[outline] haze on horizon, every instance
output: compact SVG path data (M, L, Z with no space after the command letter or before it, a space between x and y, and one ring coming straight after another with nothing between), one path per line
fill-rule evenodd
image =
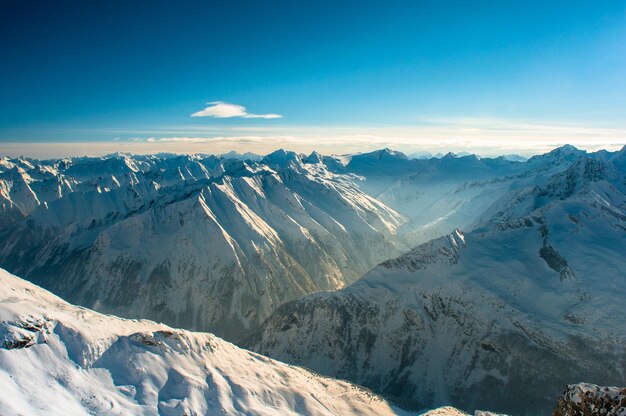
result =
M469 152L487 156L516 153L529 157L567 143L586 150L617 150L626 143L626 6L622 1L530 2L519 3L483 2L479 8L464 2L386 2L384 6L351 2L236 2L220 3L193 1L181 5L163 1L109 2L100 4L65 1L36 4L10 1L2 3L0 41L2 93L0 97L0 155L25 155L39 158L129 152L223 153L231 150L264 154L280 148L303 152L318 151L328 154L354 153L387 147L406 152Z

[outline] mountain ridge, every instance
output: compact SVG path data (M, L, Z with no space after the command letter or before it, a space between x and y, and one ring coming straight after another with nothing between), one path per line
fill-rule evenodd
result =
M620 272L626 250L626 182L624 173L611 163L584 156L566 170L552 174L545 189L564 189L569 192L545 192L543 186L532 187L529 192L509 196L520 209L507 208L511 215L485 221L484 225L464 234L459 230L421 245L394 260L383 262L356 282L339 291L312 294L281 306L244 344L256 351L330 375L355 381L409 407L425 407L449 404L462 408L486 408L514 415L542 414L551 411L554 403L546 398L546 392L556 397L563 385L584 379L601 384L619 384L626 373L626 341L623 317L624 277Z
M108 312L134 317L150 317L189 328L211 330L233 340L257 325L283 302L316 290L338 288L357 278L377 262L402 251L404 246L396 231L405 220L401 215L360 191L341 175L329 173L321 164L305 164L295 155L288 163L271 165L261 162L188 157L148 158L130 162L123 155L112 166L127 166L105 183L100 158L96 162L94 177L87 175L88 159L67 166L79 166L81 178L72 193L35 207L27 217L1 230L0 261L3 265L76 302ZM136 299L128 298L127 293L136 293ZM186 295L191 302L181 302Z
M0 269L0 384L6 394L0 395L0 414L86 415L93 414L121 415L130 413L139 415L226 414L236 415L301 414L322 415L347 414L380 415L409 415L403 411L361 387L317 375L307 370L287 365L239 348L211 334L194 333L143 320L126 320L74 306L47 292Z

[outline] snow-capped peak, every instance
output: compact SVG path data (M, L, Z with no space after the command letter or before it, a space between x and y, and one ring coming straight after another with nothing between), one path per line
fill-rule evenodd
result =
M314 151L304 159L305 163L315 164L323 162L323 156L319 153L315 151Z
M576 160L577 158L586 154L586 151L579 149L572 145L567 144L560 147L555 148L549 152L544 154L531 157L528 161L531 163L535 163L535 162L552 160L553 161L563 161L572 162Z
M287 151L283 149L279 149L263 157L262 162L271 165L275 165L279 166L284 167L291 163L301 164L301 157L296 153L292 151Z

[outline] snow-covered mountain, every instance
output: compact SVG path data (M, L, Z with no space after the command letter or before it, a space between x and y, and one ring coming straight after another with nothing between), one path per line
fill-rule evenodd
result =
M171 155L137 156L118 154L102 158L79 158L56 161L29 161L29 168L19 161L4 160L0 190L4 190L4 224L0 229L0 265L76 303L121 316L149 318L192 329L209 330L231 339L236 339L261 322L282 303L314 291L340 288L352 282L380 261L396 256L407 249L397 231L406 218L356 188L349 175L332 173L323 165L291 152L277 151L258 162L219 158L214 156L179 156ZM38 190L52 188L51 183L60 183L57 193L42 193ZM38 170L45 170L47 174L34 175Z
M239 153L234 151L230 151L230 152L219 155L222 157L226 159L248 160L250 160L257 161L262 159L262 156L251 152Z
M410 247L451 232L458 227L468 232L510 210L505 205L536 186L544 186L551 176L564 171L585 153L569 145L521 163L506 160L452 155L416 161L389 149L341 157L323 156L315 152L307 156L280 150L258 160L201 155L178 155L164 154L141 156L118 153L100 158L76 158L42 161L21 158L0 160L0 265L84 306L129 317L146 317L191 329L210 330L233 341L259 324L281 304L313 291L338 289L354 281L379 262L397 256ZM586 156L618 166L615 153L600 152Z
M602 384L622 384L626 376L626 255L626 176L624 148L605 157L581 154L566 148L525 162L537 183L501 194L480 217L481 226L470 232L458 231L430 241L393 260L383 262L357 282L340 291L316 293L282 306L246 343L255 350L281 360L305 366L319 372L357 382L400 403L417 408L450 404L463 409L485 408L517 415L549 414L564 385L582 380Z
M126 320L70 305L54 295L0 269L0 415L165 415L329 415L403 415L407 414L371 392L347 382L322 377L304 369L284 364L239 348L211 334L190 332L143 320Z
M599 160L615 159L620 152L601 151L589 154L570 145L565 145L543 155L536 156L523 163L512 161L508 157L484 158L468 154L462 155L449 153L441 157L422 160L409 159L400 152L385 149L369 153L352 155L337 158L325 157L324 162L329 170L353 175L356 184L365 192L389 206L409 219L402 228L407 241L418 244L451 232L457 227L469 231L480 225L483 214L495 201L509 193L535 185L543 185L549 177L565 170L582 155Z
M620 384L625 377L626 350L624 256L626 249L626 151L589 153L566 146L522 162L448 154L439 158L412 159L390 149L339 157L278 151L263 157L159 154L146 156L116 154L103 157L41 161L22 158L0 158L0 265L76 303L104 312L139 318L149 318L190 329L210 330L235 341L269 320L245 342L259 352L364 385L405 406L421 409L451 404L465 410L488 408L517 415L548 413L565 384L584 380L601 384ZM268 403L286 411L342 413L343 403L328 408L323 400L314 405L289 390L285 402L253 386L243 402L210 395L202 387L211 385L205 375L188 370L204 359L205 335L192 334L151 323L125 321L66 306L90 317L86 322L24 319L10 315L2 325L6 354L27 353L29 373L42 375L80 414L110 404L151 414L224 406L225 412L267 412ZM52 382L40 363L53 352L79 364L78 372ZM118 369L125 359L149 363L148 380ZM78 386L103 376L85 396L73 392ZM173 359L181 345L190 346L183 364ZM250 386L238 383L224 386L236 396ZM439 408L426 414L465 414L453 408ZM98 400L119 384L111 403ZM223 342L239 354L236 362L251 355ZM29 404L11 400L12 410ZM36 346L45 355L30 357ZM106 370L91 370L97 360ZM11 309L17 300L0 302ZM96 330L95 320L109 327ZM29 287L23 293L45 293Z
M276 415L388 415L407 416L414 414L401 409L360 386L318 375L302 368L291 366L240 348L209 333L196 333L173 328L146 320L129 320L103 314L69 304L51 293L0 269L0 384L3 393L0 397L0 414L40 414L65 416L98 414L117 415ZM464 412L448 406L423 412L419 416L469 416ZM487 416L496 414L477 411L474 416Z
M529 170L529 165L509 161L503 158L480 158L474 155L460 156L449 153L439 158L421 159L410 159L401 153L387 149L335 159L327 157L323 161L331 171L354 175L355 183L365 192L383 202L409 219L402 229L407 235L407 240L415 244L449 233L456 227L471 229L475 224L477 217L500 196L512 188L519 186L517 177L522 175ZM530 174L527 180L532 180L535 175Z

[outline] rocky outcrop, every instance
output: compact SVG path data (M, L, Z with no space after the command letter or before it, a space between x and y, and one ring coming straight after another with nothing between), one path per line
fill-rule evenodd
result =
M562 397L558 399L557 405L552 414L554 416L626 416L626 388L614 387L603 387L592 384L582 383L576 384L568 385Z

